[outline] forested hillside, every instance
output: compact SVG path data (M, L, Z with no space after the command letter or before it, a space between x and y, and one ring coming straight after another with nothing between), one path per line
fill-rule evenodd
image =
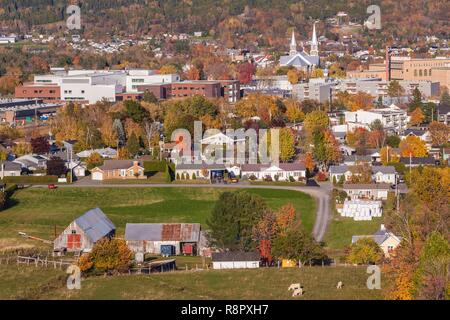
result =
M259 45L274 45L280 39L280 35L284 36L290 27L295 27L299 34L307 37L311 31L311 21L317 19L323 22L326 18L331 17L341 10L349 14L351 21L362 23L368 16L366 9L369 4L377 4L381 5L382 21L382 30L375 32L370 36L383 41L398 37L400 42L414 42L417 36L433 34L443 37L449 37L449 22L450 2L439 0L410 0L406 1L390 0L254 0L83 0L76 1L36 0L0 0L0 30L14 32L28 32L34 27L40 26L39 31L46 30L55 31L62 30L66 16L65 9L69 3L78 3L82 11L83 31L89 35L100 35L106 32L119 35L124 34L157 34L163 32L187 32L202 31L225 41L258 41ZM321 34L326 34L328 30L323 23L319 28Z

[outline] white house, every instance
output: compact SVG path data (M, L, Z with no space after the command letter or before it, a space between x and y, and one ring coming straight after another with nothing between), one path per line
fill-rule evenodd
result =
M143 85L147 85L161 83L166 83L179 82L181 77L177 74L156 74L151 70L129 70L126 79L126 92L138 92L138 87Z
M391 232L387 230L383 224L382 224L379 231L372 235L352 236L352 244L357 242L359 240L365 238L371 238L379 245L383 252L386 258L389 258L392 251L400 245L402 238L397 236Z
M32 170L45 169L47 160L45 157L39 155L27 154L29 155L24 155L15 159L13 162L21 165L21 167L27 169Z
M289 180L291 176L296 180L306 178L306 169L304 165L300 163L280 163L277 165L253 164L245 164L241 166L241 176L244 177L250 178L254 177L258 180L262 180L269 177L274 180L284 181Z
M388 196L388 192L391 191L390 185L382 183L377 184L371 183L373 184L344 184L343 189L351 199L365 199L382 200L386 200Z
M212 259L213 269L234 269L259 268L260 260L260 254L257 252L236 252L230 251L228 252L216 252L212 253Z
M383 183L396 184L397 180L397 173L394 166L371 166L372 176L372 181L376 183ZM353 174L352 169L351 171L352 166L342 165L338 166L330 166L329 170L330 182L336 180L338 183L343 175L344 177L344 181L350 181Z
M12 162L10 161L3 161L0 163L1 169L0 174L0 178L11 176L20 176L21 174L21 164Z

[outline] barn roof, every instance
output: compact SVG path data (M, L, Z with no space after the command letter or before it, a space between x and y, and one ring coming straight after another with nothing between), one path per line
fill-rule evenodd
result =
M226 252L216 252L212 253L212 261L222 262L237 261L259 261L260 259L260 254L257 252L251 252L233 251L230 251Z
M75 220L76 224L85 232L86 236L90 238L94 242L108 235L110 232L115 230L115 226L112 222L103 212L100 208L95 208L88 211L84 214Z
M127 223L125 230L125 240L130 241L137 241L141 240L152 241L170 241L193 242L198 242L200 237L200 224L196 223L191 224L185 223L167 223L163 224L159 223Z

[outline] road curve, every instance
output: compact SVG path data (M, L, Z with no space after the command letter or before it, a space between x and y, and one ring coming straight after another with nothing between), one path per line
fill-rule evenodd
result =
M282 186L266 185L268 186L245 184L232 184L228 185L216 184L102 184L86 183L88 181L82 181L85 183L67 185L60 185L57 187L84 188L143 188L154 187L165 188L163 187L172 188L207 188L211 187L216 188L245 189L251 188L258 189L280 189L298 191L303 192L310 195L316 199L316 204L317 210L315 223L313 229L313 235L316 241L322 241L326 232L331 216L329 201L330 197L327 188L319 187L306 187Z

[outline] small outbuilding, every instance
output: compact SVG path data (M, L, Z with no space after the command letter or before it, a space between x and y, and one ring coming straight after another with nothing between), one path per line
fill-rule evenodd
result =
M229 252L218 252L212 253L212 259L213 269L226 269L259 268L260 264L260 253L256 252L227 251Z
M89 252L97 241L106 237L110 238L114 236L116 228L112 222L103 212L100 208L95 208L88 211L84 214L70 223L68 227L54 240L54 251L83 252Z
M183 254L188 255L197 255L199 250L200 233L201 231L200 224L196 223L127 223L125 230L125 239L130 250L136 253L141 252L167 256Z

